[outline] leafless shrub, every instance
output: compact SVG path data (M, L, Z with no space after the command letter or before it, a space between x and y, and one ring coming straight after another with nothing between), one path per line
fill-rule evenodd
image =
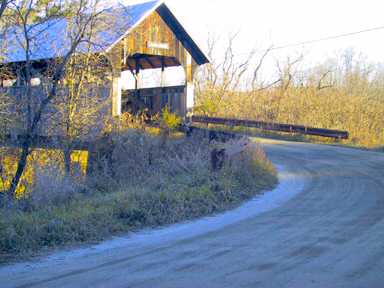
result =
M33 187L33 191L30 196L30 200L34 207L40 207L46 205L58 206L58 204L62 204L72 199L80 192L85 188L79 182L75 180L70 177L58 177L62 172L57 168L55 169L43 170L37 171Z
M54 165L49 165L49 167L41 168L36 168L34 175L34 181L29 190L24 196L14 203L14 208L26 211L31 211L49 207L57 207L65 204L79 197L83 194L89 191L84 181L78 179L70 176L65 176L62 168Z
M210 147L208 142L201 139L176 139L168 141L164 143L161 137L146 134L139 130L129 130L128 132L119 134L106 141L109 148L112 148L106 153L111 156L100 155L97 164L98 170L94 176L90 177L90 181L100 185L100 182L109 183L118 187L123 187L129 185L136 185L140 184L161 187L163 184L179 177L190 177L191 182L195 178L208 173Z

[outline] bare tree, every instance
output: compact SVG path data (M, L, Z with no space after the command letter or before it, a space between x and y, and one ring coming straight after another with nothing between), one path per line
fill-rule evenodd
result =
M109 94L108 83L106 83L107 75L109 69L105 67L105 59L102 55L94 54L89 51L83 55L74 57L67 63L65 79L65 90L64 97L60 99L56 106L60 112L61 117L58 122L60 126L67 143L65 143L66 147L64 153L65 172L68 176L71 172L71 154L73 147L73 143L86 139L89 141L99 136L109 119L105 116L109 114Z
M45 81L49 82L46 91L46 95L37 103L33 103L29 100L26 104L27 117L24 124L24 137L22 143L16 171L11 183L9 194L14 196L27 164L28 155L31 153L31 147L33 140L48 106L58 97L60 88L65 71L66 66L75 54L79 46L90 41L90 28L102 12L96 10L97 1L80 0L71 2L65 14L70 15L72 24L70 31L66 31L69 35L69 42L62 57L55 59L50 63L50 72ZM54 18L63 16L63 10L57 8L64 8L55 6L55 1L42 1L24 0L13 3L9 8L12 14L12 19L21 31L21 43L24 51L25 63L23 67L22 72L25 88L25 99L30 99L32 88L33 69L32 64L32 46L38 45L37 41L38 37L36 33L44 33L44 29L38 30L40 25ZM49 8L55 7L52 12Z
M7 7L7 5L11 2L8 0L1 0L0 3L0 20L3 15Z
M218 52L218 44L220 39L211 35L208 39L208 53L211 63L207 64L199 74L197 82L197 92L200 104L197 108L200 113L209 114L215 114L217 109L224 102L224 100L237 91L243 91L249 88L249 83L252 89L257 88L261 68L264 64L266 58L272 49L272 46L265 50L258 58L256 49L252 49L249 53L244 54L240 59L234 51L234 45L239 33L228 36L228 39L224 53L224 57L218 60L217 56ZM251 82L247 81L251 74Z
M302 62L303 58L303 57L302 53L292 60L289 56L286 61L282 64L280 61L276 61L276 64L278 72L280 85L281 93L283 94L294 84L295 76L296 76L298 72L297 67L298 64Z

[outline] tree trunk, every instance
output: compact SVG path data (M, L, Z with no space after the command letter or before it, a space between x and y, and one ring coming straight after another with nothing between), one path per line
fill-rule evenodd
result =
M67 176L67 177L71 175L71 150L69 149L64 149L64 155L65 171L65 176Z
M20 157L18 162L17 169L15 176L13 177L9 191L9 194L10 198L15 198L16 194L17 188L21 180L21 178L27 165L27 161L29 153L29 146L26 142L23 146Z

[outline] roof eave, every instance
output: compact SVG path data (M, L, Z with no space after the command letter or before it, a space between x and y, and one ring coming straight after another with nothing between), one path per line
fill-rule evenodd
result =
M202 65L206 64L210 62L208 58L195 42L189 34L181 24L176 17L164 2L155 9L179 39L194 59L198 65Z
M159 0L155 6L151 9L146 12L140 19L139 21L138 21L124 33L124 34L105 50L106 53L108 53L119 43L126 37L137 27L148 17L154 12L158 9L158 7L164 4L164 0Z
M198 65L203 65L209 63L210 61L208 58L195 42L171 11L162 0L157 3L153 8L143 15L139 21L138 21L131 27L117 40L105 50L106 53L110 52L114 47L126 37L136 28L148 17L154 12L157 11L159 14L175 34L177 36L179 36L181 42L191 55Z

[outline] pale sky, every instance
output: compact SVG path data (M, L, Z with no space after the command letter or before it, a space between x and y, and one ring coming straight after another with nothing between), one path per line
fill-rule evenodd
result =
M368 29L384 25L384 0L378 0L278 0L261 0L255 1L245 0L169 0L165 2L176 15L193 37L201 46L205 47L208 32L217 34L224 38L231 33L240 32L235 53L242 53L247 52L254 47L263 49L272 45L279 46ZM320 61L326 57L331 56L348 48L353 48L357 53L361 52L367 55L370 60L384 62L384 29L378 31L361 34L336 40L327 41L306 46L280 50L278 54L283 55L288 55L303 51L313 62Z
M231 34L239 32L234 51L238 56L239 63L243 58L245 54L254 48L259 49L260 55L267 48L271 46L283 46L343 34L384 26L384 0L256 0L166 0L165 2L197 43L205 50L209 33L219 36L223 41ZM294 57L303 53L306 61L301 65L307 67L318 64L330 57L340 55L347 49L353 49L357 54L361 53L366 56L368 61L377 62L384 62L384 29L365 33L348 37L273 51L264 65L268 75L273 72L276 67L276 60L282 60L289 56ZM128 2L145 2L138 0L128 0ZM225 45L221 43L220 47L224 49Z

